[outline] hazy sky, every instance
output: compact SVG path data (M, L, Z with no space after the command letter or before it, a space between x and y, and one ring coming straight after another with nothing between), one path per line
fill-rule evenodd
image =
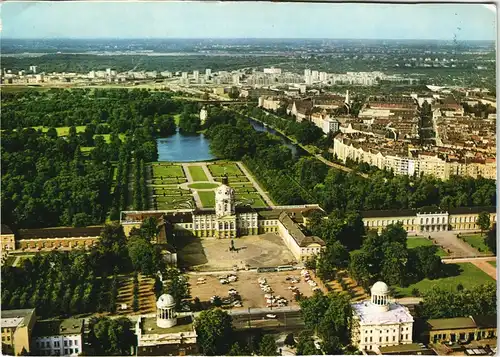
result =
M94 2L6 2L1 5L2 37L7 38L244 38L327 38L350 39L435 39L452 40L456 33L457 40L494 40L496 36L496 14L482 4L428 4L414 5L282 3L248 2L219 3L184 2L112 2L108 3Z

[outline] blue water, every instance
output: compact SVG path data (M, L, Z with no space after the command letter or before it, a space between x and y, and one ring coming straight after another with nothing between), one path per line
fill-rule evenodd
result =
M161 138L157 139L158 153L158 161L177 162L191 162L211 160L215 158L210 151L208 139L203 134L191 135L183 135L178 132L174 135L166 138Z
M173 162L192 162L212 160L216 158L211 154L209 146L209 141L203 134L191 135L183 135L178 132L174 135L166 138L161 138L157 139L158 151L158 161ZM290 140L273 129L257 121L248 118L249 122L255 130L260 131L268 132L279 137L284 145L291 149L293 157L304 151L301 148L290 142Z
M250 118L247 118L249 122L256 131L264 132L268 132L279 137L283 144L291 150L292 154L294 158L297 154L299 150L303 151L302 149L291 142L288 138L284 136L280 133L273 129L268 126L264 126L262 123L257 121Z

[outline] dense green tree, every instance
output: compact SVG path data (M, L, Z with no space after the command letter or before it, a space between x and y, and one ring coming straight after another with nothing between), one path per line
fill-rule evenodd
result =
M497 308L496 284L490 283L491 284L479 285L471 289L464 289L461 291L454 291L441 288L436 286L422 294L424 299L419 305L417 309L418 313L421 317L429 319L436 318L448 318L475 315L495 315Z
M171 115L161 115L163 116L158 116L156 119L156 125L158 132L159 135L163 137L169 136L175 134L177 128L174 119Z
M122 317L115 319L111 319L104 317L96 319L94 318L89 322L90 332L89 340L90 346L95 355L130 355L131 347L135 345L136 338L132 330L132 323L128 318Z
M141 236L134 235L130 237L127 241L127 248L130 260L135 271L140 271L142 274L150 276L157 272L158 264L158 258L155 254L156 248L146 239Z
M489 230L491 226L490 215L488 212L480 212L477 219L477 224L481 230L482 233Z
M487 245L491 252L494 252L492 253L496 254L497 248L497 234L496 223L494 223L492 228L489 231L486 237L485 238L485 244Z
M350 343L350 322L352 318L352 312L350 302L350 297L346 294L342 294L332 293L328 295L324 295L320 292L316 292L312 297L304 299L300 301L301 313L304 319L305 326L316 333L323 341L323 347L328 354L338 354L342 348Z
M248 349L241 347L239 343L237 342L235 342L231 347L227 355L230 356L250 356L251 354L248 350Z
M273 336L268 334L264 335L259 345L259 355L266 356L276 356L277 354L277 349L276 342Z
M284 342L285 345L288 346L294 347L296 343L295 341L294 334L292 333L290 333L286 335Z
M165 292L169 294L173 297L176 302L176 305L179 310L184 300L191 298L190 291L190 286L188 281L186 277L182 275L178 269L174 268L169 268L164 276L167 281L165 284Z
M296 351L297 355L317 355L319 351L315 348L314 341L312 337L312 333L310 331L304 330L306 331L301 331L298 336L296 348Z
M198 337L198 343L203 354L208 356L217 355L223 355L228 352L233 340L233 331L232 318L228 313L217 308L214 309L202 311L195 322L195 326Z

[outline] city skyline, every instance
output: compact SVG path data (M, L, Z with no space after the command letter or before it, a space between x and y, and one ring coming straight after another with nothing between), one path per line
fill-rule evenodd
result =
M35 39L77 38L86 39L139 39L143 38L160 39L188 39L269 38L377 40L454 40L461 41L482 40L491 41L496 39L496 13L483 4L328 4L306 3L221 3L163 2L144 3L140 2L114 3L88 2L58 3L11 2L2 4L2 38Z

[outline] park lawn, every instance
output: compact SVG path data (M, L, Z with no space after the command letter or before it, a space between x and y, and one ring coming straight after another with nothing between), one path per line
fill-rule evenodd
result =
M55 128L58 136L68 136L70 127L68 126L64 126L66 127L57 127ZM36 126L32 128L36 130L42 129L42 132L46 132L48 131L50 127L40 126ZM86 127L85 125L83 126L75 126L76 130L77 133L84 132Z
M459 275L432 280L424 279L416 283L404 288L399 287L395 287L395 291L399 297L412 296L412 290L416 288L421 293L429 290L435 286L448 290L456 290L457 284L462 284L464 288L471 288L475 286L491 282L495 280L471 263L461 263L459 264L445 264L448 265L456 265L460 270Z
M254 200L254 203L250 206L255 207L267 207L267 205L262 198L258 193L250 193L248 194L239 194L238 197L242 199L250 199Z
M243 174L237 165L233 163L225 163L223 164L212 164L208 166L213 176L223 176L225 173L229 176L243 175Z
M485 236L481 234L475 234L471 235L467 235L461 236L465 241L467 243L478 250L480 252L487 253L491 253L491 252L488 247L485 243L484 240L485 240Z
M94 139L94 141L97 136L102 136L107 144L108 144L112 141L110 141L110 135L112 134L97 134L93 136ZM119 133L119 139L123 142L125 139L126 135L123 133Z
M488 261L489 264L495 267L497 266L496 261Z
M430 246L434 245L432 241L422 237L423 238L417 237L419 238L408 238L407 241L407 248L410 249L416 248L422 246ZM448 254L448 253L440 247L436 247L438 248L438 250L436 254L441 257L449 255Z
M154 165L152 166L153 172L153 176L157 179L161 177L166 178L183 178L185 177L184 172L182 166L178 165Z
M201 183L197 183L189 184L188 187L192 189L213 189L219 186L219 185L214 183L210 183L200 182Z
M188 166L189 171L192 177L193 181L208 181L208 179L202 167L200 166Z
M212 191L199 191L198 194L202 203L203 207L209 208L215 206L215 193Z

